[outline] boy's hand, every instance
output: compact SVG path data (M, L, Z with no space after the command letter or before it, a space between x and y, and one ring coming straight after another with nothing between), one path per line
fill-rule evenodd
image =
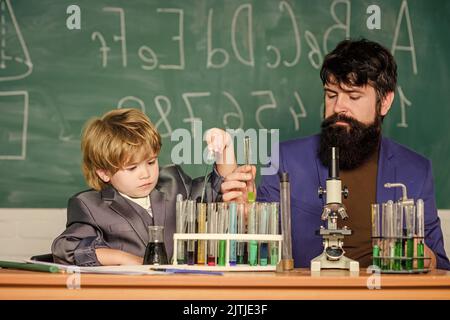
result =
M221 129L217 128L212 128L207 131L205 135L205 139L207 144L208 151L213 152L219 154L223 154L224 151L228 148L232 146L232 141L231 137L228 133Z
M247 196L248 192L252 192L256 193L255 182L254 184L256 173L256 167L252 165L244 165L238 167L225 177L224 181L221 186L222 197L224 202L234 201L239 202L243 202L247 201Z
M97 258L100 263L105 266L110 265L143 265L143 258L121 250L106 248L98 248L94 251L96 251Z
M208 161L215 160L216 164L216 168L219 174L223 177L225 177L234 171L237 166L234 151L233 141L230 134L221 129L216 128L212 128L207 131L205 135L205 139L207 144L208 152L213 156L212 159L208 159Z

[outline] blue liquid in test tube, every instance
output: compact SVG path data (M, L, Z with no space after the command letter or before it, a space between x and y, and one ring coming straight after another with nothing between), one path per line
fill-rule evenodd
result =
M232 202L230 203L229 204L229 228L228 230L230 234L236 234L237 232L237 204L236 202ZM230 240L230 260L229 262L231 266L235 266L237 261L236 254L236 240Z

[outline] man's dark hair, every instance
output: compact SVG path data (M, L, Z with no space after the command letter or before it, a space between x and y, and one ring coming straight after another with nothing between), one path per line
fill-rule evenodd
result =
M333 51L326 55L320 72L320 76L324 85L327 83L340 84L344 84L348 86L363 86L369 84L376 90L378 103L390 92L395 91L397 80L397 66L393 56L386 48L377 43L364 39L360 40L345 40L339 43Z

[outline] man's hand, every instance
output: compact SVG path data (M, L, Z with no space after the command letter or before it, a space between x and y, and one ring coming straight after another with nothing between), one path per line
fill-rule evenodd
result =
M248 192L252 192L256 193L255 182L256 171L256 167L252 165L244 165L238 167L232 172L225 177L224 181L221 186L221 191L223 195L223 201L226 202L234 201L239 202L243 202L247 201L247 196Z

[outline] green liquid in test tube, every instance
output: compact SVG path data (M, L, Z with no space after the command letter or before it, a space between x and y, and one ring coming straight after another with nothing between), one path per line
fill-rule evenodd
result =
M403 234L403 205L399 202L398 202L394 204L394 211L395 231L394 229L395 235L395 256L396 258L394 262L394 270L399 271L402 269L401 262L402 262L403 252L403 246L402 242Z
M424 269L424 235L424 203L422 199L418 199L416 203L417 208L417 215L416 232L418 240L417 249L417 268L420 269Z
M380 247L376 244L374 245L373 246L372 251L373 261L373 265L377 266L381 268L380 257L379 259L380 253Z
M246 205L248 205L248 234L256 234L256 203L254 202L250 202ZM248 262L250 266L254 266L257 265L258 247L258 242L255 240L250 240L248 246Z
M238 203L237 206L237 223L238 233L241 234L245 234L245 204L243 203ZM245 263L244 259L245 253L245 242L241 241L237 243L237 264L243 264Z
M424 269L424 258L423 260L424 254L424 244L423 242L419 242L417 245L417 255L418 259L417 264L417 268L420 270Z
M383 202L381 206L382 210L382 214L381 231L382 237L381 235L380 250L380 256L386 257L388 255L387 234L387 221L386 216L387 218L387 204ZM385 258L380 258L381 267L382 271L388 269L387 259Z
M269 214L270 212L270 222L269 224L270 234L275 235L279 234L278 233L279 218L278 207L278 203L273 201L270 205ZM278 249L278 242L273 240L270 244L270 264L273 265L277 265L279 258Z
M415 212L417 208L413 205L412 205L405 206L404 214L406 229L406 255L407 259L405 265L406 270L413 270L414 245L415 222L416 216Z
M372 232L372 236L373 258L373 265L377 266L381 269L380 252L380 241L381 237L380 226L381 219L380 212L380 208L379 204L372 204L371 207L371 216Z
M230 202L229 205L229 223L228 230L230 234L236 234L237 232L237 203L235 202ZM230 245L230 252L229 254L230 260L229 262L231 266L235 266L237 263L236 240L231 240L229 241Z
M390 200L385 204L383 206L383 237L384 245L383 249L385 258L384 269L390 270L394 270L395 248L395 222L394 218L393 211L394 204L392 200Z
M258 224L258 234L268 234L268 208L268 203L262 202L264 203L257 203L257 219L259 223ZM268 242L263 240L264 241L260 241L259 261L261 266L266 266L268 263Z
M227 203L219 203L218 206L219 230L218 230L220 234L224 234L227 232L228 226L228 212ZM225 266L226 264L226 240L219 240L219 244L218 265L221 266Z

